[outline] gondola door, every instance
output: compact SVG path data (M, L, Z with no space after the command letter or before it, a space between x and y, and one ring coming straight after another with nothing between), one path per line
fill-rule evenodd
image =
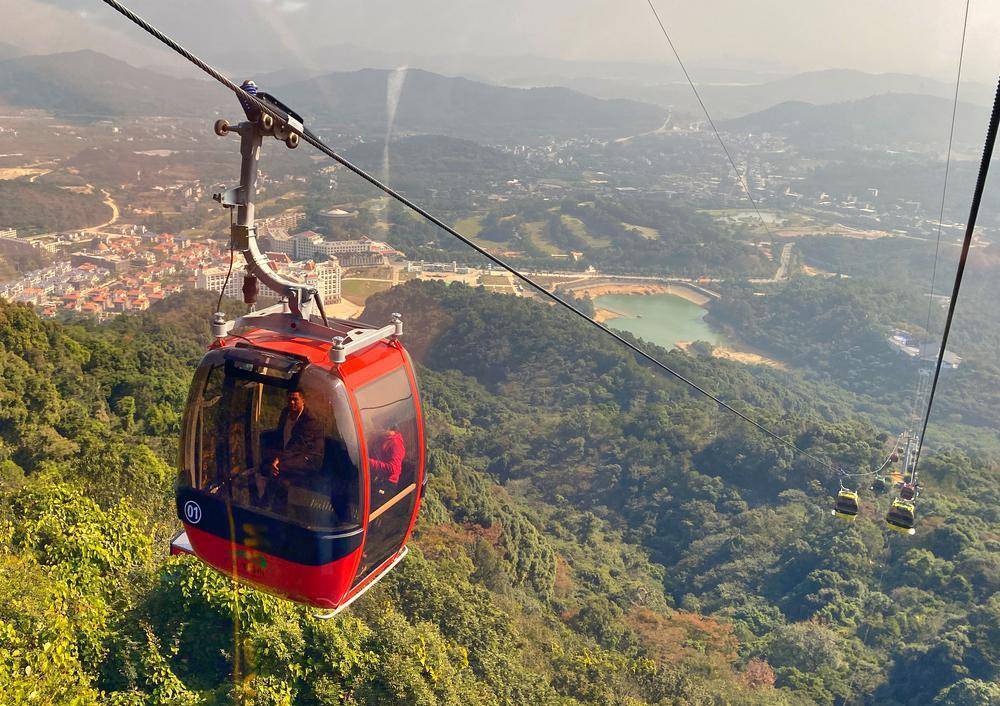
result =
M369 470L369 507L368 524L363 554L355 580L355 585L364 581L371 573L399 551L409 532L421 489L423 452L415 383L407 367L401 366L356 389L356 399L366 446Z

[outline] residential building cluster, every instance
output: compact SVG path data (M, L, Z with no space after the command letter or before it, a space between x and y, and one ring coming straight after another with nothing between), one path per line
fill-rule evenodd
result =
M210 241L196 241L167 234L145 233L141 235L103 235L94 238L90 249L71 254L69 259L26 274L17 280L0 287L0 297L39 306L43 315L54 316L61 312L74 312L90 314L103 318L124 312L145 310L153 303L172 293L194 287L194 272L204 264L221 259L225 255L221 245Z
M59 263L22 275L19 279L0 286L0 297L37 306L43 315L54 316L62 312L88 313L102 319L122 312L141 311L170 294L187 289L225 290L226 297L241 298L245 267L238 261L227 280L229 269L229 252L222 243L151 232L142 227L119 224L93 232L62 233L23 238L13 229L0 229L0 252L49 251L60 257ZM302 225L306 215L300 211L290 211L262 222L260 244L278 273L316 287L326 304L341 300L341 280L344 267L363 268L387 265L391 256L402 255L387 244L366 238L333 242L310 230L291 235L287 231ZM275 294L261 285L258 299L275 299ZM346 211L331 210L329 218L354 216Z
M287 254L270 252L267 255L272 268L278 273L296 281L316 287L324 303L338 303L341 298L341 287L342 269L336 258L317 263L311 260L303 262L293 261ZM234 267L231 272L227 263L215 264L201 268L196 273L195 288L218 292L222 291L226 297L243 298L242 289L246 275L245 265ZM259 286L258 301L277 301L277 295L266 287Z

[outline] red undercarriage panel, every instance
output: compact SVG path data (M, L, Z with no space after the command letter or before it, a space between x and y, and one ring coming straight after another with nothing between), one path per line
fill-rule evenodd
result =
M312 566L288 561L229 541L184 523L185 529L192 548L199 558L224 574L234 575L233 559L235 558L235 575L241 581L250 583L263 590L318 607L332 609L342 603L348 591L361 554L361 548L342 558L324 565Z

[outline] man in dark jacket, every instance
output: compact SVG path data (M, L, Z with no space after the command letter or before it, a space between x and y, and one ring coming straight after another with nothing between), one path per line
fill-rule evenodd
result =
M283 513L287 510L288 486L310 487L322 479L315 477L322 472L325 440L325 434L322 423L307 409L305 399L301 391L293 390L288 393L286 408L281 412L276 428L267 432L267 444L275 455L268 466L269 478L264 498L260 498L257 502L269 505L273 511Z
M318 471L322 468L324 445L324 431L319 421L306 409L304 395L299 391L292 391L288 394L286 407L281 413L275 433L278 451L270 465L272 477L276 477L284 473L293 473L306 474Z

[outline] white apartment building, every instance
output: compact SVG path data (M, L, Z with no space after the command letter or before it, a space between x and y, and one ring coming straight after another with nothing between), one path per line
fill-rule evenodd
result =
M377 266L386 264L386 255L397 252L386 243L364 238L353 240L326 240L311 230L293 236L294 245L292 254L295 259L301 260L323 256L330 258L338 258L343 266L352 267Z
M342 270L335 257L334 258L325 262L316 263L311 260L303 263L292 263L282 268L280 272L297 280L315 287L318 291L324 303L335 303L341 300L341 280Z
M261 249L267 252L271 252L282 253L294 258L296 255L296 239L286 233L287 232L277 231L271 231L261 237L260 241Z
M279 215L263 219L263 225L273 229L293 229L299 226L306 219L306 213L299 211L289 211Z
M229 270L228 266L215 266L196 270L196 288L215 292L219 292L225 285L224 296L242 299L242 287L245 273L243 268L234 266L227 284L227 274Z
M314 286L318 291L324 303L338 303L341 298L341 280L342 268L337 260L334 258L326 262L316 263L312 261L300 262L272 262L275 271L296 281ZM224 296L241 299L245 272L244 267L234 267L227 285L226 283L227 265L201 269L196 272L196 288L219 292L225 284ZM277 301L277 295L262 284L259 288L259 300Z

